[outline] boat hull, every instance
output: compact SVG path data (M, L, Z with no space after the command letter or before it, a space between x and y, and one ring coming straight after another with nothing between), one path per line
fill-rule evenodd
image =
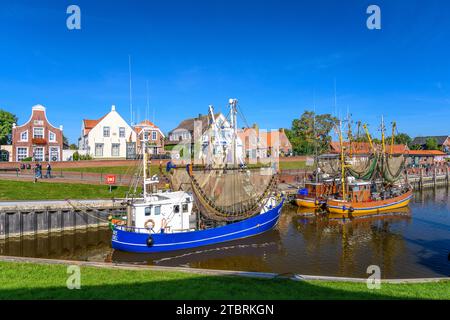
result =
M328 208L331 214L347 215L350 213L354 215L374 214L390 210L394 210L400 208L407 207L412 197L412 192L411 190L400 196L393 198L385 200L366 202L355 203L332 200L327 201Z
M271 229L277 224L281 211L284 200L284 198L278 205L264 213L251 218L224 226L205 230L173 233L143 233L126 230L130 228L122 226L114 226L112 241L112 246L114 249L128 252L147 253L162 252L187 249L230 241L248 237L263 233ZM147 245L150 236L152 244Z
M316 203L318 202L314 199L301 198L297 198L296 201L297 206L301 207L310 208L317 208L320 206Z

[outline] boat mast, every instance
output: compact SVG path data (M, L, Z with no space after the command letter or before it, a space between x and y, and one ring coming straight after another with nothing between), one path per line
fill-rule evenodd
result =
M393 152L394 138L396 126L396 122L394 122L396 121L392 122L392 128L391 141L390 152L389 156L391 159Z
M382 141L382 150L383 156L386 152L385 141L385 130L384 119L382 115L381 129Z
M233 165L237 167L237 145L236 141L237 135L237 108L236 108L238 100L236 99L229 99L230 109L230 123L233 131L232 138L233 158Z
M341 179L342 193L342 197L345 202L346 196L345 175L345 158L343 141L342 132L341 130L342 120L339 120L339 126L338 130L339 140L341 152Z

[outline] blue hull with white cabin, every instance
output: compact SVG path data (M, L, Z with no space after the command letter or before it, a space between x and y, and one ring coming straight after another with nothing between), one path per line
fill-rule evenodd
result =
M239 222L235 222L224 226L204 230L170 233L153 233L144 228L137 228L122 226L114 226L112 241L112 247L117 250L140 253L152 253L188 249L240 239L257 235L265 232L273 228L278 222L284 200L282 198L277 205L269 209L265 212Z

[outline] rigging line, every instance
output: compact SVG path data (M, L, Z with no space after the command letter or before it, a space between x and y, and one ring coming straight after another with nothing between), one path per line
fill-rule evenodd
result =
M133 125L133 113L132 96L132 85L131 68L131 55L129 55L129 96L130 114L130 124Z

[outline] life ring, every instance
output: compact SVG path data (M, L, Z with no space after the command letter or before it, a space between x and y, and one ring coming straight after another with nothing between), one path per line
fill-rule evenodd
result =
M155 223L154 220L151 219L147 220L144 224L144 228L151 230L152 229L155 227ZM150 227L148 226L151 225Z

